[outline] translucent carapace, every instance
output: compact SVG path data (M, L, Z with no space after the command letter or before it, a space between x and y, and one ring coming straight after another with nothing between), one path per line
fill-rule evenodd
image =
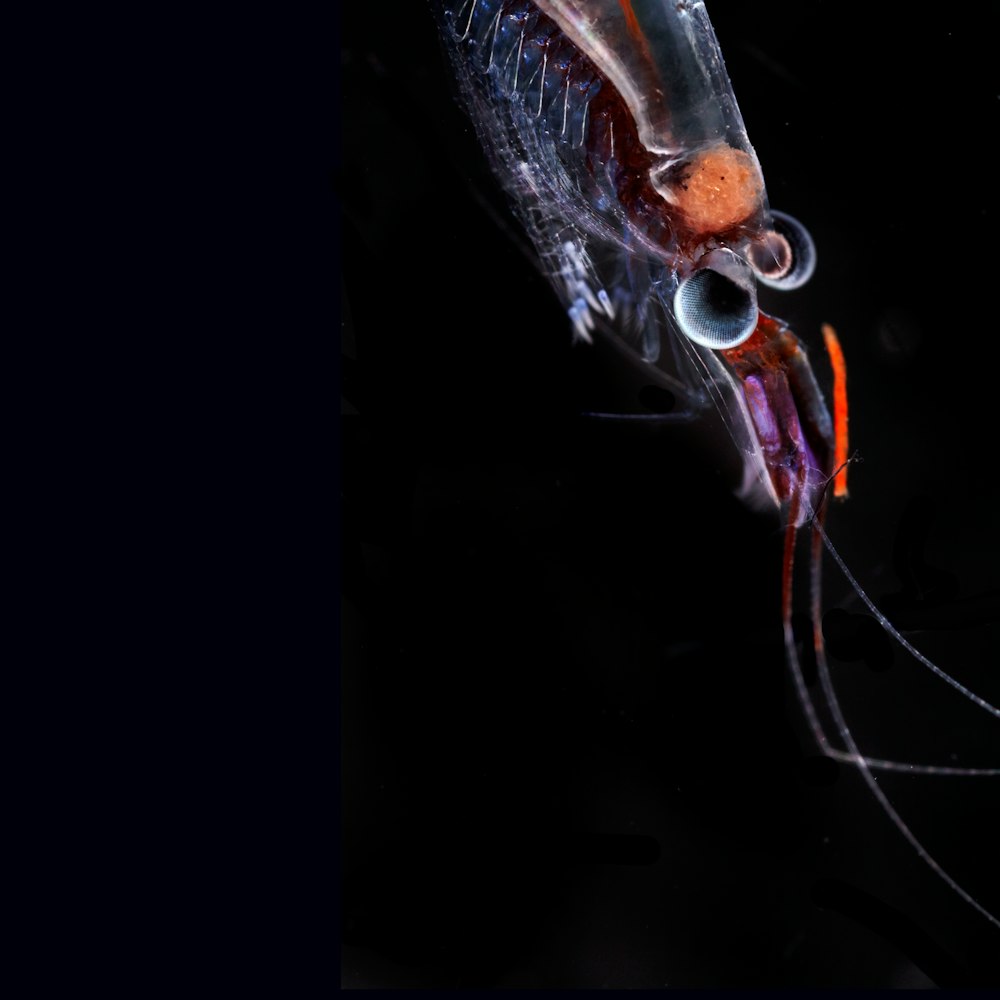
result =
M742 494L750 499L761 492L785 506L796 488L814 491L829 479L834 455L833 426L801 345L786 326L759 313L756 282L795 288L810 276L816 259L811 239L793 219L769 209L760 165L750 144L704 3L466 0L442 7L444 30L462 96L495 168L581 340L601 328L656 365L681 398L686 412L719 407L746 465ZM795 517L803 518L816 500L811 496Z

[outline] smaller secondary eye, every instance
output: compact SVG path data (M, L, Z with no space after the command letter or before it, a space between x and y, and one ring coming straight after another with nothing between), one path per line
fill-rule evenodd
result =
M765 233L763 240L752 245L749 255L750 262L759 280L769 286L783 290L789 290L802 286L811 276L816 266L816 251L814 242L805 227L792 217L784 213L771 211L773 227Z
M746 340L756 330L758 309L753 275L748 264L729 250L717 250L707 255L701 267L680 284L674 296L674 315L680 329L691 341L713 349L726 349L734 347Z

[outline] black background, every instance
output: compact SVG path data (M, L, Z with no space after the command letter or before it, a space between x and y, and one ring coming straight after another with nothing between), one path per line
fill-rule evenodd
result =
M345 986L456 987L857 986L996 985L999 933L932 874L880 810L855 772L819 768L785 669L779 615L781 535L775 517L751 514L732 498L725 441L697 448L678 427L593 422L578 415L619 393L637 398L645 379L601 350L575 346L555 295L518 248L515 228L454 97L429 11L421 4L349 4L342 23L343 152L335 185L343 207L343 917ZM829 532L861 582L922 650L986 698L998 701L995 409L996 74L993 3L881 22L841 3L715 3L708 6L773 206L798 216L817 240L820 267L806 289L761 300L805 339L821 382L830 378L817 332L822 321L838 328L849 364L852 446L864 460L851 470L851 500L832 511ZM867 754L926 763L1000 765L1000 726L879 638L830 658L856 738ZM930 852L993 913L1000 913L996 858L998 779L883 776L879 781ZM841 575L826 570L826 610L862 611Z

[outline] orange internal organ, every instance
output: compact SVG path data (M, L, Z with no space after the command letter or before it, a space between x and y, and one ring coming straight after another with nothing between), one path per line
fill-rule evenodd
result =
M763 182L759 168L754 158L742 151L721 143L698 153L691 162L673 193L675 204L683 213L692 229L698 234L723 230L748 218L759 207L763 189Z

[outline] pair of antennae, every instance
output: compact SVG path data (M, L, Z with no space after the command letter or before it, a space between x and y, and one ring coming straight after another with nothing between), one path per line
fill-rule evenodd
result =
M996 717L1000 717L998 709L971 691L916 649L885 617L856 580L823 528L823 500L810 518L810 616L817 671L825 700L846 750L833 747L823 729L805 681L792 625L792 596L797 535L797 522L804 491L800 489L793 492L785 532L782 583L782 609L784 641L797 693L818 748L825 755L856 767L874 797L890 820L930 869L961 898L995 926L1000 927L1000 920L959 885L926 850L897 811L874 777L872 770L887 770L913 774L979 777L1000 775L1000 768L966 768L907 763L866 757L860 751L844 716L831 679L822 631L821 576L822 553L824 545L850 584L883 629L919 662L973 703ZM842 470L842 465L830 480L831 485Z

